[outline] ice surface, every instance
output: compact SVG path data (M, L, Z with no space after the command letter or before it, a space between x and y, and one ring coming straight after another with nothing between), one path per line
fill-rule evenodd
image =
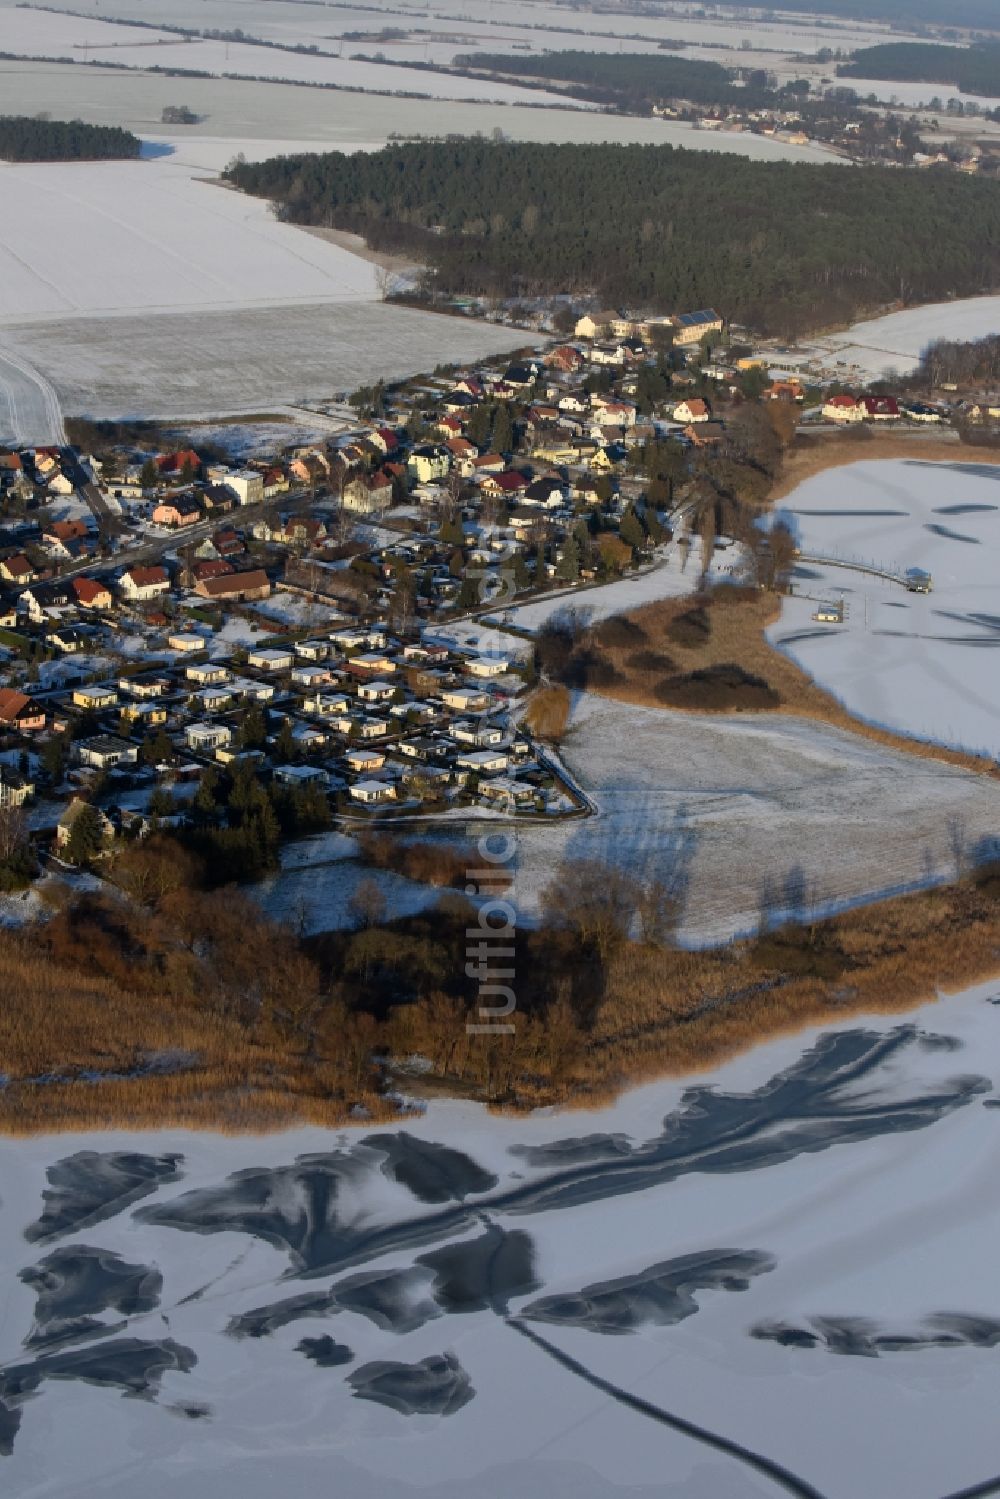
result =
M858 1019L769 1043L702 1078L645 1085L600 1111L499 1118L464 1102L433 1103L398 1139L460 1152L479 1168L470 1199L429 1203L381 1168L393 1130L297 1130L270 1137L227 1137L178 1131L22 1139L0 1145L5 1315L0 1330L0 1439L7 1492L130 1498L184 1492L197 1499L332 1492L354 1499L403 1499L410 1495L605 1499L609 1493L677 1499L750 1499L789 1491L846 1499L938 1499L1000 1472L994 1437L1000 1303L994 1265L1000 1209L994 1178L1000 1050L1000 1004L987 984L899 1019ZM59 1160L134 1155L177 1160L181 1177L64 1241L59 1264L23 1237ZM56 1315L111 1307L124 1326L39 1356L28 1347L46 1274ZM315 1275L288 1254L288 1241L335 1247L344 1234L367 1243L354 1267ZM251 1181L258 1211L286 1224L281 1248L232 1210L234 1188L245 1208ZM303 1174L327 1169L335 1164L342 1191L302 1196ZM276 1312L295 1298L314 1303L308 1322ZM256 1337L233 1336L256 1307ZM163 1286L144 1281L142 1266L155 1266Z

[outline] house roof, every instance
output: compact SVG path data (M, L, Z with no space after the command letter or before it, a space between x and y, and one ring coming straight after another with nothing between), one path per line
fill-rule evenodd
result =
M256 590L270 586L266 572L262 569L255 569L245 572L235 573L207 579L200 585L203 593L210 597L223 597Z
M145 587L166 582L168 578L165 568L158 566L133 566L127 570L125 576L129 576L136 587Z
M86 605L92 605L100 598L110 596L106 585L96 580L84 577L73 580L71 586L79 602Z
M13 688L0 688L0 720L10 723L25 715L27 709L42 711L28 696Z

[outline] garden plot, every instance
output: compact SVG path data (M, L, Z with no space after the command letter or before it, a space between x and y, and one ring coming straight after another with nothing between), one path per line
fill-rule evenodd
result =
M802 561L795 579L797 597L788 598L768 637L857 716L878 725L960 748L1000 757L1000 470L988 465L885 460L832 469L808 479L781 503L780 513L793 526L804 554L878 563L896 569L920 568L933 576L933 593L924 596L863 573ZM814 622L819 602L842 598L847 606L844 625Z
M997 1469L995 1414L1000 1325L994 1248L1000 1228L994 1165L1000 1030L995 988L984 986L922 1008L909 1019L861 1018L771 1042L708 1074L645 1085L600 1111L497 1115L464 1101L436 1102L395 1125L240 1136L173 1130L52 1135L0 1143L4 1316L0 1325L6 1482L11 1494L52 1493L63 1499L175 1499L225 1499L334 1494L352 1498L608 1499L779 1499L790 1492L842 1499L983 1492Z

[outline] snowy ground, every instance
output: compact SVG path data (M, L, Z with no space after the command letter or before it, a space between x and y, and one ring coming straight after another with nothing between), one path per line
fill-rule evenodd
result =
M175 418L223 417L239 411L267 413L284 404L327 400L334 394L378 379L414 374L437 360L460 363L482 359L524 345L523 331L376 302L334 302L317 305L166 314L155 317L81 318L7 326L0 331L0 347L32 361L56 388L65 411L99 417L152 416Z
M594 816L562 823L515 824L512 897L524 921L536 918L540 893L556 875L562 860L598 860L673 887L684 904L680 938L689 945L715 944L757 929L762 920L835 912L856 903L953 878L967 863L994 851L1000 822L1000 784L940 762L892 753L853 735L785 716L697 716L631 706L581 693L560 757L595 806ZM288 848L284 871L254 889L268 913L315 931L345 925L347 903L364 871L326 860L309 842ZM396 879L384 888L390 915L408 915L437 896ZM408 829L430 841L469 843L465 821L460 825L429 820Z
M683 596L698 589L701 575L701 546L696 542L691 546L668 545L651 566L642 571L607 584L549 594L535 601L515 607L509 611L509 622L534 634L553 616L571 612L582 625L596 624L613 615L629 611L663 599ZM725 581L733 577L732 569L737 566L737 551L733 548L716 551L711 572L711 581Z
M888 461L859 463L813 476L782 502L780 513L795 527L803 553L930 571L935 589L929 596L910 594L901 587L845 569L802 563L796 581L797 598L789 598L768 636L860 718L954 746L1000 756L1000 616L997 581L1000 567L1000 468L989 465ZM815 623L811 618L819 600L835 600L843 594L849 610L844 626Z
M42 62L0 63L4 110L28 115L46 108L55 118L78 117L94 123L121 124L145 136L163 134L161 116L164 105L184 103L202 118L197 130L232 142L235 151L244 139L289 142L320 141L329 149L361 144L384 143L392 134L489 134L498 129L515 140L662 143L750 156L757 159L838 162L844 160L817 146L793 146L762 136L701 131L683 123L606 115L594 110L538 107L445 99L413 99L226 78L184 78ZM419 89L424 74L400 70Z
M35 213L5 216L0 231L0 323L115 314L376 300L374 269L369 263L331 243L275 221L266 202L209 185L192 174L191 169L167 157L131 162L17 164L0 168L0 180L15 197L34 203ZM61 214L72 214L72 234L52 234L51 227Z
M995 1416L1000 1317L994 1250L1000 1219L994 1172L1000 1028L996 989L986 985L899 1019L859 1019L764 1045L705 1078L644 1086L603 1111L500 1119L466 1103L438 1103L400 1128L235 1138L170 1131L43 1137L0 1145L4 1190L0 1258L6 1269L0 1349L5 1482L11 1494L113 1499L235 1499L273 1493L369 1498L487 1499L766 1499L789 1493L818 1499L937 1499L991 1480L1000 1469Z
M938 340L973 341L1000 332L1000 297L984 296L917 307L856 324L842 333L816 340L796 352L818 360L826 368L837 371L842 379L872 380L891 373L910 373L917 365L921 355L928 345Z

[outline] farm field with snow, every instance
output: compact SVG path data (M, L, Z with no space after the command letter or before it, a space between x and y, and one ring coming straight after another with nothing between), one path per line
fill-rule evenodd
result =
M92 123L121 125L145 136L162 136L162 108L180 101L200 116L199 131L233 142L231 153L241 148L243 140L316 141L315 150L385 143L393 135L488 134L498 129L514 140L670 144L696 150L724 151L766 160L840 162L844 159L816 146L798 146L757 135L696 130L692 125L640 117L609 116L595 110L426 98L408 98L220 77L179 79L163 75L36 61L0 62L4 110L31 115L44 108L56 118L75 117ZM423 73L398 70L405 80L420 80ZM263 49L263 56L281 55Z
M267 412L282 404L324 399L380 378L415 374L434 362L469 362L524 345L524 332L376 302L331 302L315 305L164 314L157 317L82 318L6 326L0 330L0 352L8 347L31 361L55 385L66 413L108 418L127 416L194 418L231 415L240 411Z
M1000 1015L995 988L986 985L926 1006L904 1020L859 1018L764 1045L707 1076L645 1085L600 1111L502 1118L465 1103L437 1103L393 1126L238 1137L175 1131L48 1136L0 1143L5 1314L0 1329L0 1462L8 1493L106 1499L212 1498L329 1492L350 1499L441 1498L626 1499L778 1499L940 1499L992 1479L1000 1467L994 1424L1000 1321L994 1250L1000 1219L993 1183L1000 1076Z
M768 636L853 713L866 721L956 747L1000 757L1000 612L997 607L997 580L1000 567L1000 468L970 460L958 464L905 461L862 462L813 476L782 501L778 511L794 529L803 554L877 563L895 569L919 568L933 575L932 594L911 594L899 585L844 569L802 561L795 578L797 597L788 598ZM843 626L813 622L818 599L834 600L843 595L848 615Z

